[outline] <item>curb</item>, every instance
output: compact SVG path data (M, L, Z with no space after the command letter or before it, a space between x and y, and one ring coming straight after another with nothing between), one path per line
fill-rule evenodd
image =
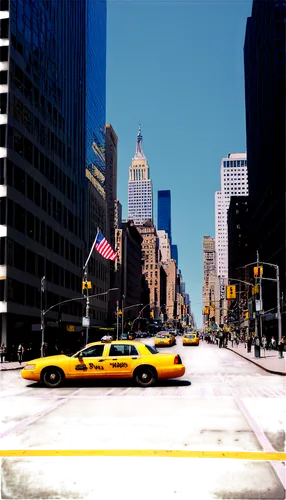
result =
M9 368L0 367L0 372L18 370L23 368L25 366L23 365L20 366L11 368L7 367Z
M286 376L286 374L285 372L281 372L273 370L271 370L252 360L242 354L241 354L235 350L231 349L233 348L225 347L229 350L235 353L241 357L245 359L259 367L265 371L266 371L273 374L284 376Z

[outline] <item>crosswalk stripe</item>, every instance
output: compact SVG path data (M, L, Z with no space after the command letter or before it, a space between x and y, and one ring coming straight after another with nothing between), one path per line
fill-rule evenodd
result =
M279 396L283 396L284 399L286 396L286 392L281 389L278 387L273 387L273 391L279 392L277 393L281 395Z
M140 398L144 398L146 395L147 394L151 391L152 387L146 387L148 388L143 390L145 391L141 392L140 397Z
M215 396L220 397L220 393L218 391L217 387L210 387L210 391L212 392L212 396Z
M246 387L246 389L249 393L249 394L255 398L262 399L262 398L258 392L257 392L251 387Z
M178 389L176 391L174 395L175 397L179 397L184 395L185 388L183 387L178 387Z
M266 388L268 387L259 387L260 392L261 391L272 399L278 399L277 393L276 395L275 392L270 391L270 390Z
M118 398L122 398L120 397L124 395L122 394L124 394L130 390L130 387L126 387L128 388L123 390L125 391L123 391L118 394L117 393L115 397Z
M206 387L199 387L199 396L203 398L205 398L207 395L207 391Z

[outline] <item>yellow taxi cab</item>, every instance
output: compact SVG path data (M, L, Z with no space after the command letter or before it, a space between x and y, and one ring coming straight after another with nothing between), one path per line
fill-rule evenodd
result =
M164 331L161 331L156 334L154 341L154 345L157 346L172 346L176 344L176 340L174 335L172 333Z
M41 382L47 387L54 388L61 386L67 379L95 379L126 378L133 379L140 387L147 387L152 385L158 380L182 377L185 372L185 368L179 355L174 353L160 353L153 347L140 342L118 341L102 341L89 344L73 355L59 355L40 358L28 361L20 373L23 379Z
M194 345L199 345L199 337L197 333L195 332L188 332L186 333L185 333L182 340L183 346Z

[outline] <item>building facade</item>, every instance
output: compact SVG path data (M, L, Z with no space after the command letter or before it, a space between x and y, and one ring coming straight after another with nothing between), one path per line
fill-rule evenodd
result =
M97 221L92 215L91 199L94 195L94 189L85 173L94 165L104 171L104 157L101 164L93 155L95 135L105 122L105 76L106 8L105 2L78 2L59 0L30 2L12 0L1 4L0 36L1 40L0 84L1 107L0 136L1 230L0 243L1 253L0 308L2 341L9 345L13 342L40 341L40 318L41 278L46 277L42 307L46 309L61 301L82 295L82 267L95 235ZM46 334L51 335L61 320L62 328L69 323L81 329L81 318L84 312L82 301L74 301L60 309L55 308L46 317ZM94 263L95 278L101 273L101 282L97 281L98 288L104 288L104 265ZM104 320L104 310L100 302L98 310L92 309L92 319ZM97 30L86 29L86 22L96 23ZM97 94L95 109L89 107ZM87 59L89 66L88 76L86 70ZM93 54L92 69L89 64Z
M215 317L219 322L219 312L220 306L218 294L217 282L218 280L216 270L216 260L215 243L215 239L208 236L204 236L203 241L203 312L205 308L209 308L209 313L204 315L204 322L205 324L209 321L210 317Z
M170 243L167 232L163 230L157 230L157 234L159 241L159 247L161 254L161 260L162 262L166 262L170 260L171 258L171 248Z
M171 227L171 190L158 190L158 204L157 208L158 220L157 230L164 230L167 234L171 245L172 242Z
M114 202L114 225L115 229L121 227L122 217L122 205L118 199L117 198Z
M106 2L95 2L91 0L85 0L86 29L85 34L85 136L86 194L85 198L86 204L86 246L85 255L88 255L98 229L109 238L109 201L107 196L109 192L108 179L109 170L106 172L105 143L106 119ZM88 278L93 284L93 294L103 293L110 288L110 273L111 263L102 257L98 252L93 251L88 267ZM105 297L91 298L90 308L91 325L97 326L105 325L108 317L108 302Z
M116 286L121 290L121 300L123 299L124 308L128 307L131 310L123 316L127 317L135 317L140 307L139 305L137 309L131 307L141 303L141 273L142 257L141 246L143 241L141 236L135 225L130 221L123 221L120 229L116 229L116 245L118 253L118 268L116 272L117 277Z
M171 260L163 264L167 276L166 289L166 312L168 320L172 320L176 318L177 312L177 266L175 260Z
M171 244L171 259L175 260L178 267L179 264L178 263L178 249L177 245L173 244Z
M221 190L215 193L215 234L217 275L227 279L228 277L228 241L227 218L227 214L231 196L244 196L248 195L248 183L247 164L246 153L230 153L227 158L223 158L221 162L221 168L220 172L221 182Z
M115 227L117 227L117 223L115 226L115 205L117 198L117 148L118 138L111 124L106 124L105 149L105 188L107 207L107 218L108 220L107 237L109 241L113 248L115 248Z
M141 235L143 240L142 243L142 258L143 262L142 271L146 278L150 292L150 300L151 308L154 312L154 319L158 318L160 313L160 265L161 267L160 257L159 244L155 226L149 222L147 222L142 226L138 226L137 228Z
M143 151L141 129L140 124L139 127L136 144L136 153L132 160L132 164L129 168L128 197L128 220L133 220L136 226L141 226L147 221L151 221L153 224L153 201L152 182L150 178L148 163Z
M285 1L281 0L265 2L254 0L251 15L247 21L244 50L246 124L247 154L248 158L250 229L251 240L250 242L252 261L256 260L257 250L261 261L268 262L279 266L280 282L280 289L285 301L286 291L285 268L285 106L285 65L286 57L285 34ZM269 321L265 322L264 327L268 332L268 336L277 335L276 300L276 283L265 282L263 289L264 311L272 309L272 314L268 315ZM275 270L265 264L264 269L265 277L275 278ZM286 329L286 315L283 310L282 319L282 331Z

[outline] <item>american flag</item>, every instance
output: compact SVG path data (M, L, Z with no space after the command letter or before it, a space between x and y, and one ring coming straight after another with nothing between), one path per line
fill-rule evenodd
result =
M101 232L99 231L95 240L94 246L95 248L99 253L101 255L106 259L114 261L118 258L118 253L113 250L111 246Z

